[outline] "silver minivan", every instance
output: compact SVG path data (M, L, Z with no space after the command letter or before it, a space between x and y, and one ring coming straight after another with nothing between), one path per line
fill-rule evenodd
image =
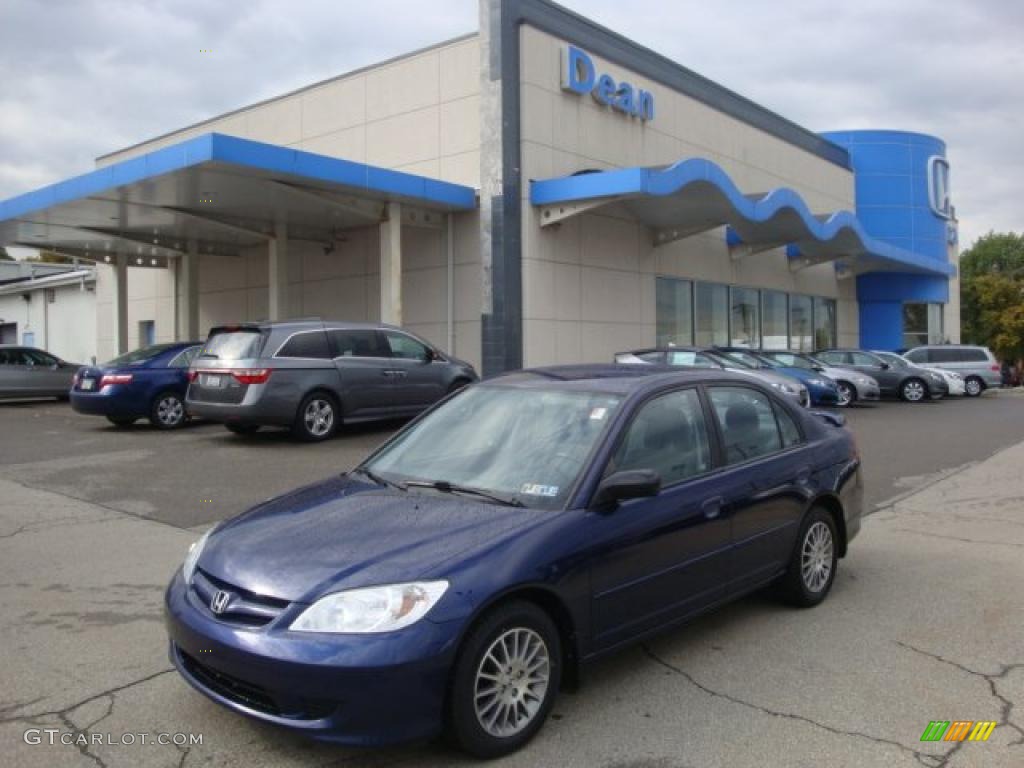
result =
M190 415L223 423L232 432L245 435L265 426L289 427L298 438L310 441L327 440L341 424L416 415L451 392L478 379L472 365L441 352L425 340L401 328L386 325L304 320L246 324L214 328L202 350L191 362L185 408Z
M931 345L914 348L905 353L904 357L911 362L925 366L950 370L960 375L964 380L966 394L971 397L977 397L987 388L1000 388L1002 384L1000 364L991 351L987 347L968 345Z

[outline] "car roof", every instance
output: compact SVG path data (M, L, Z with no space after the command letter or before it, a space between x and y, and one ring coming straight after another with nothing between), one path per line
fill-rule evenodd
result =
M299 318L277 321L249 321L223 325L212 327L211 332L216 331L223 332L238 329L283 330L297 331L306 329L311 330L321 329L334 330L394 330L409 333L406 329L397 326L384 323L331 320L326 320L318 318Z
M669 383L691 383L705 381L733 381L748 384L752 382L750 377L716 369L685 368L653 364L580 364L531 368L498 375L483 381L484 387L489 384L529 389L600 392L623 395L656 388Z

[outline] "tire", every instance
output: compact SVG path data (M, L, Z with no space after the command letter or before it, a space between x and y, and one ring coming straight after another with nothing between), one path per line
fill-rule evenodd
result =
M447 736L457 747L478 758L489 759L508 754L522 747L540 730L550 713L558 693L562 670L561 644L558 629L548 614L535 604L523 601L514 601L499 606L482 617L465 638L453 669L446 709ZM504 663L501 649L515 657L511 665Z
M321 390L309 394L300 402L292 428L293 435L306 442L319 442L330 438L334 433L338 425L339 411L336 400L331 396Z
M908 402L921 402L929 397L928 388L922 380L917 378L911 378L904 381L900 386L899 394L901 399Z
M969 397L979 397L984 392L985 386L984 382L977 376L969 376L965 381L965 394Z
M787 601L798 607L812 607L823 601L830 591L835 577L838 561L838 541L835 522L831 514L821 507L814 507L805 517L786 572L780 582L783 594Z
M179 428L184 425L188 418L185 410L184 403L180 395L170 391L166 391L157 395L152 402L149 418L150 423L159 430L171 430Z
M839 380L837 383L838 396L837 407L848 407L854 404L857 399L857 392L854 386L847 382Z
M106 418L110 423L119 428L126 428L132 426L136 420L136 417L107 416Z
M233 424L227 423L223 426L229 431L237 435L248 435L255 434L260 429L260 425L242 424Z

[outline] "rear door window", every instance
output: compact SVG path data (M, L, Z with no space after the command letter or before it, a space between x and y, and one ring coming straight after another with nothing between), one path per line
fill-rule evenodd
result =
M752 389L741 387L710 387L708 392L721 431L727 464L737 464L783 450L783 441L773 405L767 396Z
M197 359L213 358L228 361L260 358L267 335L266 333L254 328L254 329L215 330L208 339Z
M372 358L390 357L390 353L385 346L379 332L369 329L353 329L351 330L332 330L328 332L331 348L333 358L345 357Z
M850 355L853 365L860 366L878 366L880 361L872 355L860 352L851 352Z
M390 331L385 333L391 356L396 358L422 360L426 358L427 352L427 347L420 342L404 334Z
M816 354L818 358L832 365L848 365L850 362L848 354L844 352L834 351L827 351Z
M971 348L951 349L955 356L955 361L960 362L987 362L990 360L984 350Z
M289 338L275 356L281 358L314 359L331 359L326 332L322 330L316 330L296 333Z

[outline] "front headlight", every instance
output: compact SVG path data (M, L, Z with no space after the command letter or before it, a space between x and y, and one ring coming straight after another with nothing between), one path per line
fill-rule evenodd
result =
M791 395L796 394L797 390L787 384L781 382L773 381L769 381L769 385L781 391Z
M215 526L202 535L199 539L191 544L182 567L183 577L186 584L190 585L195 571L198 560Z
M420 620L441 598L449 586L447 581L435 581L381 586L344 591L327 595L319 599L303 612L289 627L294 631L333 633L382 633L404 628Z
M828 386L824 380L818 379L811 379L806 382L810 385L818 387L824 387Z
M937 382L943 382L943 377L939 374L933 373L931 374L930 374L933 380Z

